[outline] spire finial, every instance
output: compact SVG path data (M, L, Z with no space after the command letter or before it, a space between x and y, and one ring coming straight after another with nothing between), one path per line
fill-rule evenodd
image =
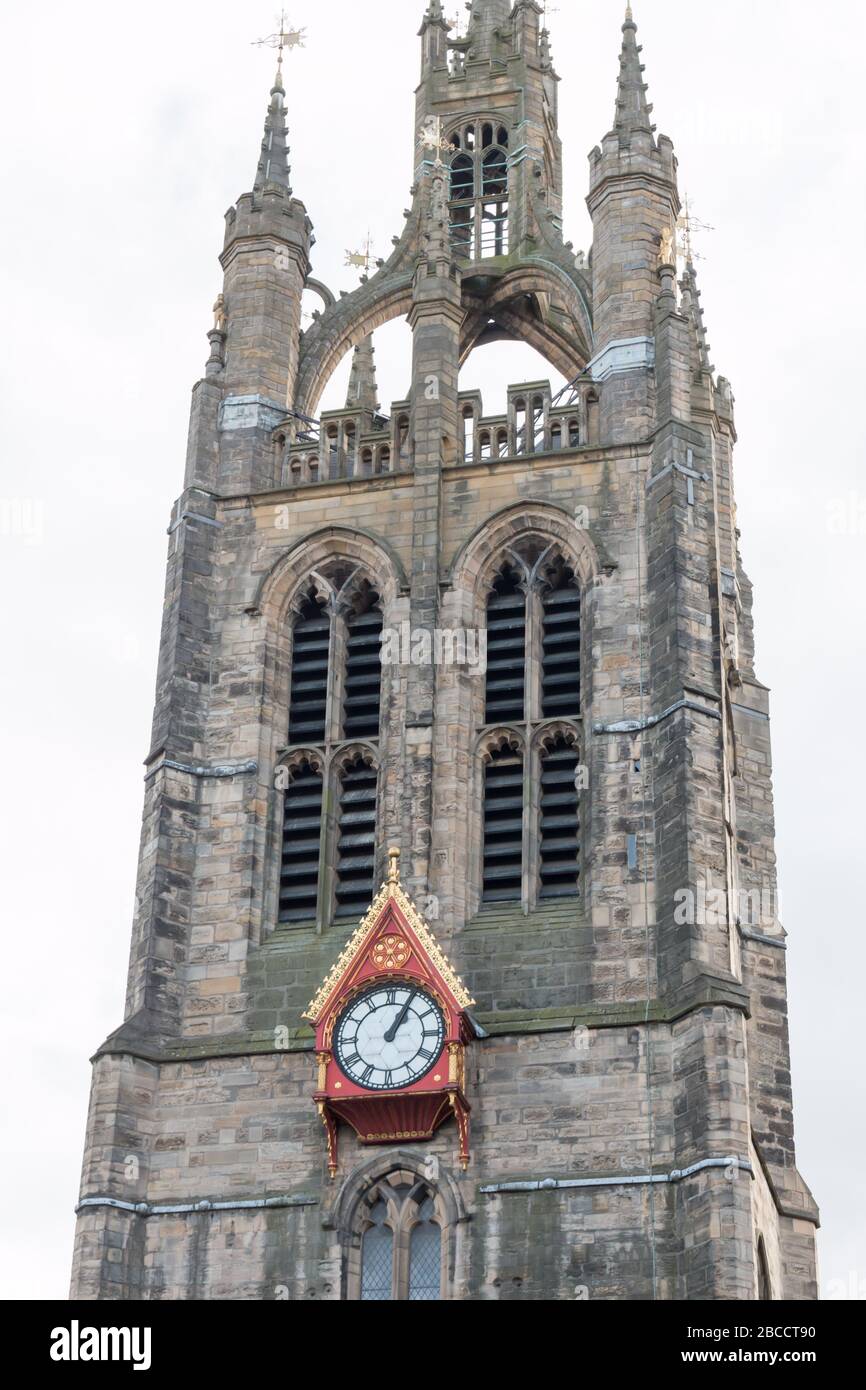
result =
M254 192L260 192L268 185L275 185L291 192L289 181L288 149L284 99L286 94L283 82L283 60L284 50L304 46L305 30L288 27L285 12L281 12L279 31L254 42L255 46L268 47L277 51L277 67L265 124L261 155L254 184Z
M287 18L285 11L281 11L280 16L279 31L254 42L254 46L267 47L277 50L278 55L276 76L273 90L283 92L283 54L285 48L291 49L305 46L306 28L293 28L288 25Z
M401 854L401 850L397 847L391 847L388 851L389 866L388 875L388 881L389 885L399 885L400 881L399 864Z
M641 62L641 49L636 40L637 28L633 18L632 5L628 4L624 23L614 129L617 134L628 136L637 131L653 134L654 128L650 119L652 107L647 100L647 86L643 79L644 68Z

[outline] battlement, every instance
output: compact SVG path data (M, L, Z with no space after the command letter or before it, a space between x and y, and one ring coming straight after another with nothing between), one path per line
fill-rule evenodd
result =
M273 432L278 477L284 486L300 486L342 479L370 477L412 471L411 401L407 399L392 403L389 415L347 408L323 412L320 420L300 428L293 419L282 422ZM509 385L505 413L485 415L482 392L473 390L459 392L459 412L462 428L459 462L465 464L514 459L528 454L567 453L597 441L595 423L597 397L590 382L565 388L554 395L549 379Z

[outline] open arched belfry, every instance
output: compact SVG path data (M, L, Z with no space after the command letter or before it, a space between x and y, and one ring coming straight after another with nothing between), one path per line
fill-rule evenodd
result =
M740 559L732 477L735 426L731 385L711 367L694 267L675 244L680 205L673 143L653 126L633 16L625 16L614 124L589 157L592 252L576 253L563 228L558 86L541 6L532 0L475 0L461 37L432 0L422 20L411 208L391 254L340 299L312 276L312 219L290 185L282 63L272 90L254 187L229 211L207 373L194 389L185 484L171 521L165 608L125 1020L95 1053L72 1290L85 1299L707 1300L816 1298L815 1204L795 1165L783 933L777 914L767 688L755 676L751 589ZM478 392L460 390L460 367L477 346L504 339L530 343L570 385L503 383L504 410L491 416ZM411 393L389 406L378 399L373 333L398 316L412 328ZM320 409L328 379L349 352L353 366L344 408ZM302 297L312 290L321 303L302 330Z

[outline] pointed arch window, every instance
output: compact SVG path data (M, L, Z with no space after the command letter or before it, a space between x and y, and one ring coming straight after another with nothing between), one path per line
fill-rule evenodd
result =
M561 564L552 574L549 586L543 596L542 669L542 718L577 716L580 712L581 595L572 570Z
M323 600L312 591L304 600L294 628L291 686L289 744L321 743L325 736L329 678L331 623Z
M383 626L383 617L378 593L368 588L361 595L347 622L343 728L344 738L377 739L379 735L382 673L381 645Z
M757 1250L758 1296L758 1301L773 1301L773 1293L766 1247L763 1236L759 1236Z
M508 167L508 133L505 127L487 121L480 126L481 138L477 144L475 125L451 133L453 152L450 169L450 213L452 246L458 256L468 261L508 255L509 248Z
M435 1219L435 1207L432 1197L428 1195L418 1211L417 1222L410 1232L409 1263L409 1281L408 1296L410 1301L438 1301L441 1297L441 1263L442 1235L441 1228Z
M369 1223L362 1237L361 1301L390 1301L393 1297L393 1266L394 1234L388 1223L388 1208L381 1198L370 1211L368 1219Z
M337 840L336 891L336 917L361 917L369 907L374 894L375 842L378 773L370 762L359 756L344 766L341 773Z
M435 1185L409 1171L391 1172L372 1186L357 1202L348 1235L350 1243L347 1292L348 1298L362 1301L442 1301L445 1289L445 1275L449 1227L445 1204Z
M279 918L280 922L309 921L316 917L318 896L323 797L323 782L321 770L305 758L292 772L285 798L283 826Z
M484 788L484 826L483 897L485 902L520 901L522 894L523 837L523 756L517 745L507 744L492 752L485 767Z
M487 606L487 653L486 720L488 724L518 721L524 718L525 688L526 617L526 600L520 577L514 568L505 564L496 579Z
M384 620L381 595L359 572L341 562L322 569L294 610L289 681L288 742L279 771L276 790L283 792L278 914L280 923L316 923L322 928L335 916L363 915L373 897L377 822L378 764L382 701L382 636ZM326 805L335 809L325 816Z
M578 758L576 748L560 735L544 750L541 757L540 800L540 899L551 899L573 896L578 892L580 843L579 838Z
M582 593L575 571L559 550L529 539L509 547L509 557L494 575L487 597L487 677L483 730L479 733L477 773L483 810L480 851L476 851L476 889L485 903L522 901L527 909L541 900L574 897L580 889L580 793L585 784L581 755L581 687Z

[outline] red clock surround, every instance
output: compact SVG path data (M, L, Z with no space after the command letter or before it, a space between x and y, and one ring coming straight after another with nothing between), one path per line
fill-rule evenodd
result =
M459 1134L459 1159L464 1167L469 1163L469 1106L465 1090L465 1046L477 1034L467 1012L474 1003L414 903L401 886L398 869L399 851L391 850L389 876L364 919L350 939L304 1016L315 1028L318 1075L314 1098L326 1132L329 1169L333 1179L338 1169L338 1129L341 1122L349 1124L362 1144L419 1143L430 1139L445 1121L453 1115ZM335 1030L353 1001L378 985L390 990L402 986L401 998L409 998L404 986L423 992L441 1013L443 1024L441 1047L423 1075L409 1085L372 1092L351 1078L335 1057Z

